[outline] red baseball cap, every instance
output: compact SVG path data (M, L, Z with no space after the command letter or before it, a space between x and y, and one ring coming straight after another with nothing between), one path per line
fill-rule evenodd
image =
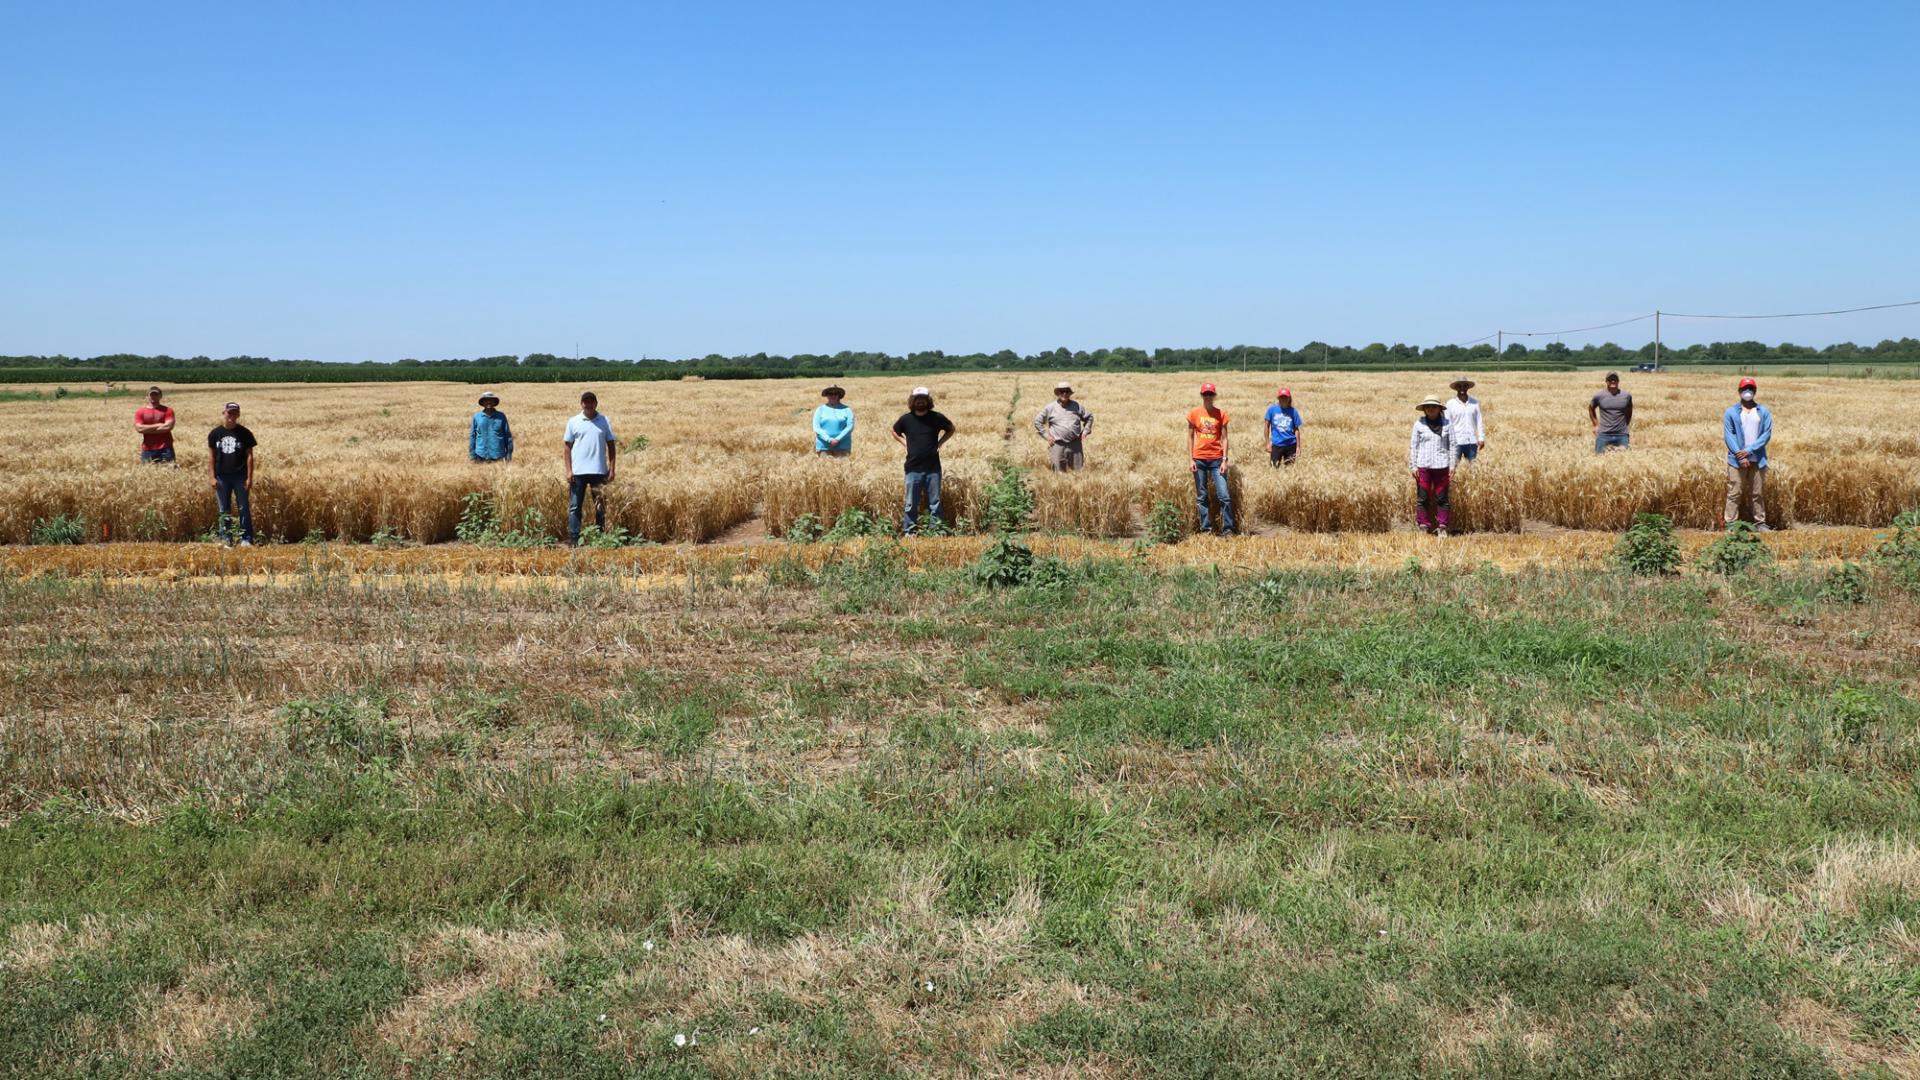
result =
M1755 379L1751 377L1745 377L1740 380L1737 388L1743 390L1751 388L1757 389L1757 383Z
M1278 391L1277 397L1290 399L1292 396L1290 389L1282 386Z
M1199 393L1204 394L1213 394L1217 393L1215 385L1209 382L1201 385Z

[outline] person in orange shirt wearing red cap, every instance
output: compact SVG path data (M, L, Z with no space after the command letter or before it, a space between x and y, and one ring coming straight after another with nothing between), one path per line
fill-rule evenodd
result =
M1230 535L1236 532L1226 471L1229 463L1228 414L1215 406L1216 388L1213 383L1203 383L1200 389L1202 405L1190 411L1187 417L1191 471L1194 479L1199 532L1211 532L1208 490L1210 483L1214 490L1221 510L1221 535Z
M1299 411L1293 407L1291 390L1282 386L1278 391L1276 404L1269 406L1265 413L1265 429L1269 440L1270 454L1270 464L1274 466L1292 465L1298 450L1302 421Z

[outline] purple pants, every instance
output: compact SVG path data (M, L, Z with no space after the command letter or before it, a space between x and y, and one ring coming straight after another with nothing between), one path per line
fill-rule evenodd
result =
M1417 523L1422 529L1439 528L1448 528L1450 515L1449 496L1451 470L1447 468L1419 468L1415 473L1417 492Z

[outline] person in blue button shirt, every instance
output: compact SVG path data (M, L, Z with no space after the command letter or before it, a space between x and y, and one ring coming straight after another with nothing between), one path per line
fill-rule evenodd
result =
M826 401L817 407L812 416L812 428L815 438L815 453L833 457L848 457L851 452L851 437L855 424L853 411L843 403L844 389L835 383L821 392Z
M1750 497L1753 522L1757 531L1772 531L1766 520L1763 495L1765 471L1768 467L1768 449L1773 429L1772 413L1757 401L1757 381L1750 377L1739 380L1739 401L1723 413L1723 440L1728 452L1728 490L1723 519L1728 525L1739 519L1742 500Z
M1297 453L1302 422L1299 411L1293 407L1291 391L1283 386L1278 391L1276 404L1269 406L1265 413L1265 426L1270 442L1270 466L1292 465Z
M513 437L507 417L498 410L499 396L488 390L477 399L482 410L472 417L470 428L470 458L474 463L510 461L513 454Z

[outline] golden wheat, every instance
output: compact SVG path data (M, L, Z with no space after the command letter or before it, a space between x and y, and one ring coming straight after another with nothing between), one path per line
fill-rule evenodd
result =
M254 513L264 537L365 539L385 529L424 543L452 539L466 494L490 495L505 523L560 534L566 514L560 433L581 387L519 384L501 388L518 443L513 463L481 466L467 462L466 431L477 388L451 383L181 387L172 391L180 469L138 465L130 398L0 402L0 542L26 542L36 521L64 514L85 519L92 538L185 540L207 533L216 513L206 474L205 436L223 400L237 399L260 442ZM606 488L610 523L660 542L708 541L759 517L759 530L779 536L805 513L829 523L851 506L898 521L903 455L888 433L912 384L928 381L959 432L945 450L944 503L949 520L979 519L981 493L999 461L1030 469L1041 530L1099 536L1131 536L1156 501L1171 501L1192 526L1194 494L1186 459L1184 417L1202 375L1075 374L1078 395L1097 415L1084 472L1052 476L1030 424L1055 376L973 372L956 376L852 379L848 400L859 417L851 459L815 459L807 424L819 387L794 381L618 383L595 386L623 444L617 481ZM1530 521L1563 528L1619 530L1642 510L1660 510L1695 529L1717 523L1725 493L1719 416L1733 394L1731 377L1667 374L1629 378L1637 409L1632 451L1595 457L1585 413L1595 374L1491 373L1475 390L1489 419L1488 451L1455 477L1456 524L1465 531L1516 531ZM1308 532L1387 532L1410 524L1414 494L1403 463L1414 400L1444 390L1445 377L1421 374L1285 374L1211 374L1234 421L1230 484L1238 514L1250 527ZM1868 379L1763 379L1777 424L1766 493L1773 520L1877 527L1920 503L1920 401ZM1297 465L1269 468L1259 418L1277 382L1291 386L1306 421Z

